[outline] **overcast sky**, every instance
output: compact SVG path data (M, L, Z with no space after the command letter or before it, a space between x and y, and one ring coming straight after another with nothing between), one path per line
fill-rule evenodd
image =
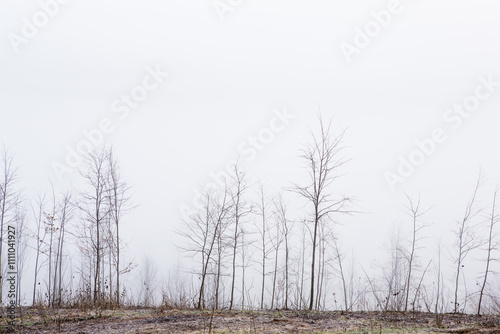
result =
M335 133L347 128L345 157L351 159L335 191L356 197L363 214L345 218L341 231L345 248L357 248L357 252L382 247L392 227L401 222L402 190L412 194L420 191L425 205L435 207L429 219L443 233L452 229L454 220L460 217L481 167L489 188L500 183L499 130L500 113L500 2L480 0L335 1L331 0L241 0L95 1L3 0L0 4L0 141L13 151L21 168L22 185L28 194L49 190L50 180L58 190L75 183L78 161L72 154L89 142L88 135L96 142L108 142L116 148L127 182L133 186L137 209L127 217L125 234L130 242L129 254L141 259L144 253L155 254L156 260L176 264L178 256L172 232L181 220L180 207L191 204L197 188L211 181L211 173L218 173L240 153L243 166L255 180L262 180L272 192L306 179L299 156L301 147L309 141L309 128L315 129L320 108L325 119L332 118Z

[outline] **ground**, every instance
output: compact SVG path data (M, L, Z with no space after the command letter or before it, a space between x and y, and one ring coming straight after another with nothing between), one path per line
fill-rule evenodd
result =
M2 318L3 332L26 333L69 333L82 334L101 333L105 334L197 333L231 333L238 334L249 333L312 333L319 334L342 333L493 333L500 334L500 316L479 316L456 314L444 314L441 326L436 326L436 315L428 313L408 313L354 312L350 313L334 312L274 311L223 311L219 312L152 309L126 309L99 311L87 311L66 309L62 310L51 310L40 308L22 309L22 323L10 328L5 327L6 318Z

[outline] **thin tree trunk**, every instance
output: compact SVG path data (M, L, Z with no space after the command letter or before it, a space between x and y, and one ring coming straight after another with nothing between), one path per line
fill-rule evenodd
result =
M309 310L312 310L314 305L314 297L315 269L316 253L317 237L319 221L318 216L318 208L316 204L315 209L315 217L314 232L313 236L312 255L311 274L311 278L310 297Z
M486 264L484 279L481 287L477 313L479 316L481 313L481 306L483 298L485 288L487 283L487 279L489 271L490 271L491 253L493 249L492 243L493 235L493 228L497 221L496 211L496 200L499 189L498 187L495 191L494 195L492 211L490 218L489 235L488 240L488 244Z
M37 242L36 251L34 277L33 289L32 304L34 307L36 300L36 296L37 284L39 268L39 261L41 250L42 243L45 236L42 238L41 234L43 215L43 206L44 198L40 197L38 203L38 214L35 213L35 218L37 222L37 227L36 244Z
M284 309L288 311L288 303L289 285L289 254L288 237L286 233L285 236L285 294Z
M260 308L263 309L264 307L265 280L265 275L266 275L265 271L266 265L266 239L265 241L266 233L266 206L263 188L261 186L261 204L262 226L262 232L261 236L262 240L262 259L261 263L262 269L262 278L261 295L261 299Z
M109 299L109 303L112 304L114 299L113 296L113 285L112 271L113 273L112 266L112 256L113 258L112 249L113 244L110 245L109 256L109 278L108 283Z
M232 277L231 290L230 301L229 310L232 310L233 306L234 294L235 287L236 271L236 261L238 241L238 237L239 217L238 209L239 203L239 195L237 195L238 197L235 209L235 225L233 249L232 266Z
M405 306L404 310L406 313L408 305L409 295L411 280L412 267L414 256L415 251L416 235L416 216L414 216L413 219L413 234L412 245L409 262L408 265L409 265L406 286L406 291Z
M271 305L271 309L273 309L274 305L275 292L276 288L277 271L278 265L279 246L277 245L276 251L275 254L274 274L273 279L273 285L272 296Z
M473 232L469 226L469 222L478 212L473 211L476 198L478 190L480 186L481 180L481 174L480 174L476 183L476 185L471 199L468 203L466 207L465 214L460 224L458 232L458 247L457 268L455 280L454 299L454 313L457 313L459 305L458 300L459 280L461 271L462 263L467 254L473 249L478 247L479 243L475 242Z
M202 280L201 280L199 296L198 304L197 308L200 309L204 309L204 305L202 306L202 300L204 304L204 295L205 281L206 279L209 262L211 258L211 254L213 250L216 238L217 233L214 233L213 236L208 254L207 253L206 258L204 266L202 269Z
M65 232L64 234L65 230L64 223L61 227L61 241L59 255L60 253L59 260L59 291L58 296L59 294L58 301L58 306L61 306L62 302L62 289L63 291L62 284L62 268L63 248L64 238Z
M302 239L302 257L301 276L300 295L300 307L298 308L302 309L304 307L303 303L304 297L304 285L305 265L305 249L306 251L305 242L305 234L303 234Z
M116 222L116 250L117 254L116 255L116 301L118 308L120 305L120 255L120 248L119 229L119 225L117 220Z
M61 239L60 234L61 236L61 230L60 230L57 244L57 248L55 260L55 265L53 279L53 283L52 304L53 308L55 305L56 296L57 290L57 280L59 261L59 254Z
M245 284L246 264L245 259L245 247L244 232L242 229L242 243L241 247L242 265L242 289L241 287L242 295L242 299L241 310L244 310L245 308L245 293L246 289Z
M96 239L96 267L94 277L94 306L97 305L98 298L100 290L99 278L100 270L100 230L99 211L99 207L100 206L96 205L96 234L97 232Z
M32 303L33 307L35 305L36 291L37 286L38 270L38 265L40 252L39 249L37 249L37 253L35 263L34 283L33 288L33 292Z
M346 283L344 272L343 268L341 255L336 240L334 239L335 254L338 262L339 268L339 270L341 277L343 289L344 298L345 310L347 313L349 310L348 301L348 297Z

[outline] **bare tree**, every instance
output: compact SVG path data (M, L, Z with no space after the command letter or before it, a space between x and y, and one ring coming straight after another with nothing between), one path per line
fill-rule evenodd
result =
M270 236L270 241L274 251L274 258L273 279L271 299L271 309L273 309L275 304L276 289L278 268L278 264L280 247L283 241L282 226L284 224L283 219L286 219L286 212L279 211L285 208L277 206L276 199L273 201L274 205L274 210L273 214L274 218L274 234Z
M239 169L238 164L235 164L232 176L231 174L232 189L230 194L231 198L233 228L232 251L233 249L232 258L232 277L229 310L232 310L233 306L236 276L236 266L237 252L239 245L238 243L241 236L241 221L251 210L247 205L244 199L244 196L247 189L246 176L244 172Z
M201 207L191 213L188 220L183 222L182 229L177 232L183 239L187 241L184 246L179 246L180 249L195 255L200 255L201 269L199 273L200 279L200 284L198 290L198 300L195 306L199 309L205 309L208 276L212 274L211 269L212 265L215 264L215 284L220 283L220 276L222 253L222 249L223 233L227 226L227 219L230 214L231 206L227 184L221 192L216 189L205 189L204 194L201 200ZM218 290L216 286L215 290L214 303L218 303Z
M108 195L108 184L109 176L108 159L109 155L107 151L103 150L92 152L86 157L86 169L80 173L87 183L88 191L81 193L82 202L78 205L84 216L84 223L89 231L88 238L93 254L95 261L93 283L93 302L95 306L100 301L102 288L101 274L103 257L103 249L105 245L103 241L103 234L105 223L108 218L110 213Z
M186 246L178 246L182 250L196 255L200 254L201 265L201 269L199 273L200 277L200 283L198 295L197 309L205 309L205 293L206 283L209 265L212 259L216 238L212 207L213 203L212 197L215 196L213 191L206 189L202 198L202 207L197 211L192 212L188 220L183 222L182 229L176 232L186 241Z
M312 204L312 222L313 226L311 276L309 310L313 309L315 301L314 297L315 289L316 257L320 224L330 219L333 214L345 214L351 212L345 207L352 201L347 197L340 197L340 199L332 199L328 189L339 176L339 169L347 162L340 157L345 130L337 136L333 136L331 129L331 121L325 126L320 115L319 119L320 127L319 136L312 134L312 143L303 150L302 159L305 161L309 176L309 183L305 186L300 186L295 184L291 190L303 197Z
M52 306L56 305L60 307L62 303L62 298L63 283L62 279L64 250L66 233L66 225L72 218L74 206L71 203L71 196L70 192L62 193L62 197L59 202L56 214L57 220L59 224L57 228L58 233L57 240L57 246L55 256L55 265L53 279Z
M285 253L284 290L284 301L283 308L288 309L289 288L290 284L289 280L290 272L290 241L292 230L292 226L291 222L287 217L287 206L284 201L282 194L279 194L277 198L274 202L275 210L276 217L280 227L279 231L285 244Z
M474 228L471 221L480 211L475 208L475 204L479 187L481 183L481 175L479 175L472 195L466 206L464 216L460 222L458 222L458 228L456 232L456 239L457 251L455 260L456 262L456 271L454 293L454 313L458 312L460 306L458 302L459 282L460 276L464 261L470 251L480 246L482 244L476 238Z
M133 208L129 205L130 197L129 193L130 189L122 179L119 163L112 148L108 152L108 179L110 218L114 227L114 236L111 232L110 239L114 239L114 245L111 245L110 254L115 253L115 258L114 263L115 267L116 285L115 290L116 304L120 306L120 271L121 273L120 260L121 243L120 234L120 225L122 221L122 216ZM110 284L112 283L110 276ZM110 294L114 293L110 290Z
M38 280L38 275L40 270L41 262L40 256L42 253L46 234L44 227L43 229L44 219L45 195L41 195L39 194L36 200L36 206L32 206L32 208L35 224L35 231L33 232L33 236L36 242L35 251L36 249L34 272L34 279L32 301L32 305L35 305L36 301L36 297L37 287L39 283Z
M491 213L489 217L489 229L487 245L487 255L486 260L485 271L483 281L481 286L478 304L477 314L480 315L481 313L481 306L485 289L487 282L488 274L491 272L490 265L493 259L492 256L492 252L498 247L499 243L494 240L494 229L496 224L500 221L500 217L496 211L496 203L498 195L500 189L498 186L494 192L493 200L492 209Z
M251 241L247 242L247 237L248 232L243 228L241 231L240 256L241 254L241 292L242 290L241 299L241 309L243 310L248 306L245 304L246 300L251 301L251 297L250 293L247 289L246 280L245 282L246 272L247 268L248 270L248 265L251 260L252 254L247 251L248 247L252 243ZM251 304L247 307L251 308Z
M14 187L18 177L18 168L14 166L14 155L8 151L4 146L0 153L0 199L0 305L3 300L3 278L1 272L3 268L2 262L3 254L3 238L5 226L14 219L14 211L19 200L18 197L18 192Z
M422 211L420 207L420 195L417 200L414 200L405 194L408 203L405 207L406 209L406 213L411 217L412 221L412 238L410 250L409 254L407 255L408 261L408 268L406 280L406 287L405 302L404 311L406 312L408 308L409 296L411 286L412 274L413 269L416 256L417 243L420 238L419 233L426 225L419 224L418 221L420 217L429 211L429 210Z
M303 309L306 304L306 300L304 290L304 285L306 274L305 264L306 262L306 256L307 244L306 239L311 237L312 234L309 227L306 223L305 218L300 226L301 229L300 234L300 239L301 247L298 258L297 279L296 301L295 302L297 309Z
M264 307L265 281L266 279L266 261L269 251L267 248L268 240L268 228L267 219L269 202L267 197L265 193L264 186L260 184L259 193L259 200L257 208L261 217L261 222L260 227L258 224L258 232L260 236L261 266L261 271L262 281L261 285L260 308L263 309Z
M20 202L16 207L15 213L16 233L16 265L18 277L16 284L17 284L17 305L21 305L22 297L22 284L24 273L24 268L26 263L29 243L29 239L27 239L27 228L26 223L27 219L26 214L26 209Z
M441 270L441 246L442 245L438 244L438 261L436 273L437 289L435 305L434 310L436 322L436 327L441 327L442 323L442 320L444 309L443 285L442 280L443 282L443 276Z
M52 209L50 213L45 213L45 231L48 235L48 248L46 253L48 262L48 285L47 292L48 306L53 306L52 292L53 280L52 272L53 266L53 252L54 234L57 232L58 228L56 225L56 209L57 203L54 189L52 186Z
M228 244L226 240L226 232L229 225L229 216L232 209L227 182L225 185L223 193L218 196L214 206L215 212L215 221L216 219L215 228L216 248L215 275L214 274L215 281L214 302L213 309L219 309L222 294L221 293L223 261Z

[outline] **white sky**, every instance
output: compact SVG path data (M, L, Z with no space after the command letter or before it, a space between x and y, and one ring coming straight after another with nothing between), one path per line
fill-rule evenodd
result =
M315 127L319 103L326 119L335 114L335 129L349 127L346 137L346 156L351 159L339 184L339 191L357 197L360 209L368 213L346 219L341 231L345 249L356 248L357 258L369 257L387 241L391 227L401 222L402 191L391 192L383 173L396 170L399 154L407 157L416 147L413 141L428 137L435 128L444 127L449 137L404 184L402 189L410 193L421 191L424 204L436 206L428 218L439 233L449 231L462 213L480 166L488 181L484 205L489 204L488 189L500 182L500 161L498 157L500 86L456 131L442 121L446 110L471 95L479 84L478 78L491 76L500 82L500 2L480 0L401 1L401 12L348 63L340 49L341 42L353 44L357 26L362 29L373 19L371 12L386 9L390 1L276 0L243 0L220 19L211 0L119 1L72 0L61 6L55 16L15 52L8 33L22 34L24 19L41 11L39 1L3 0L0 4L0 142L13 150L21 167L22 185L28 193L49 189L49 178L59 190L71 183L69 175L60 183L53 172L52 163L64 161L68 146L74 148L84 139L82 131L96 128L102 119L109 118L115 122L115 130L106 138L116 147L128 182L134 186L134 202L141 205L127 219L125 233L130 241L130 256L140 259L145 253L154 254L157 261L175 266L179 254L173 245L173 230L180 220L179 205L191 203L196 187L210 180L209 173L222 170L227 162L235 158L237 147L250 136L256 136L272 120L274 108L285 108L297 117L245 167L256 179L261 178L272 190L304 180L305 173L298 158L299 150L308 139L308 126ZM158 67L171 74L123 122L112 112L111 103L141 84L148 67Z

